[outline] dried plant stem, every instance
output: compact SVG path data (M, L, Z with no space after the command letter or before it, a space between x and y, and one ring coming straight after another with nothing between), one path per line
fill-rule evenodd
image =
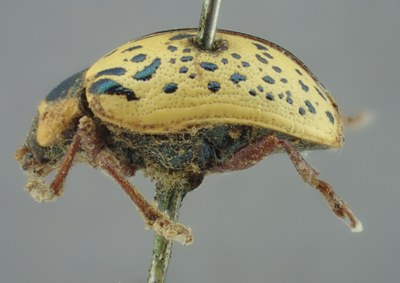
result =
M166 275L171 255L172 247L172 242L159 235L156 235L153 246L153 254L150 268L148 278L148 283L161 283L165 282ZM181 204L186 192L183 190L162 189L158 188L156 194L156 199L158 203L158 209L168 214L171 220L175 222L178 218Z

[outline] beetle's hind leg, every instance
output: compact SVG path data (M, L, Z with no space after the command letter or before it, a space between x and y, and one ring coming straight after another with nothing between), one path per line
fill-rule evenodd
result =
M354 233L362 231L362 225L361 223L352 212L347 204L337 195L329 184L317 178L319 173L306 162L301 155L290 142L273 136L268 136L249 145L241 149L237 152L228 160L212 169L211 172L221 172L245 169L254 165L270 154L282 150L282 149L286 151L299 174L305 182L315 188L321 193L336 216L346 221Z
M321 193L336 216L344 220L350 227L353 232L361 232L363 229L362 224L353 213L350 209L347 203L340 198L335 192L331 186L331 185L326 182L319 179L318 178L319 173L307 163L298 151L294 147L291 143L285 140L279 139L274 137L276 143L283 147L289 156L297 171L304 181L310 185L315 188Z

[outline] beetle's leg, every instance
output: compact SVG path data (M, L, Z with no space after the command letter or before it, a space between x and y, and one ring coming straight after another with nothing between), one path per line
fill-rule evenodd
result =
M297 171L304 181L310 185L315 188L321 193L336 216L344 220L349 225L353 232L361 232L363 229L362 224L353 213L350 209L347 203L342 200L335 192L331 186L331 185L317 178L319 173L307 163L298 151L294 147L291 143L281 139L275 138L278 143L283 147L288 154Z
M40 168L39 172L30 172L27 184L26 183L25 189L31 194L32 198L39 202L45 202L53 200L62 195L63 191L63 187L65 180L72 165L76 154L79 149L81 139L79 135L75 135L75 136L67 151L63 160L59 166L58 165L58 170L56 175L50 186L43 180L43 177L47 175L54 170L54 165L45 166L39 163L33 164L29 163L29 160L26 165L28 170L32 170L32 168ZM24 163L24 155L29 154L29 149L25 146L18 150L15 158L20 162Z
M81 149L87 160L92 166L101 169L108 174L120 185L137 207L145 222L147 228L151 228L158 234L163 236L167 239L177 241L184 245L188 245L192 243L192 235L190 229L181 224L171 221L167 215L158 210L155 204L150 204L141 194L126 178L126 176L133 176L134 170L124 159L116 155L107 149L102 142L95 125L91 119L87 117L83 117L80 121L77 133L81 138Z
M79 149L80 146L81 138L79 135L75 135L71 144L70 145L68 150L58 170L57 174L54 179L50 185L50 188L53 192L55 196L60 196L62 193L65 180L72 165L76 154Z
M224 163L212 169L211 172L221 172L244 169L252 166L260 161L269 154L283 149L287 152L297 171L304 181L318 190L322 194L336 216L337 215L339 218L347 220L349 225L354 232L362 231L362 225L361 223L352 212L347 204L337 195L329 184L317 178L319 173L309 165L291 143L273 136L269 136L254 143L240 150L230 159Z
M221 173L229 171L243 170L251 167L255 165L262 160L267 156L272 153L280 149L280 148L276 143L272 141L267 138L259 140L239 150L229 159L223 163L218 165L214 167L209 171L212 173Z

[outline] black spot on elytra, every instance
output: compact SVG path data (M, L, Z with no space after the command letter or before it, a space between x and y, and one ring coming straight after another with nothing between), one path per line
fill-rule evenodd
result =
M201 62L200 65L202 68L208 71L212 71L213 72L218 69L218 66L216 64L208 62Z
M305 109L302 107L300 107L299 110L299 114L301 115L305 115L306 113Z
M266 95L266 99L270 100L271 101L275 100L274 99L274 95L271 93L267 93Z
M97 78L101 76L107 75L118 76L124 75L126 73L126 69L118 67L114 68L106 69L105 70L98 72L95 76L95 78Z
M188 72L188 68L185 66L184 66L180 68L179 72L182 73L187 73Z
M224 64L227 64L228 63L228 59L224 58L220 61Z
M230 79L233 83L237 84L242 81L245 81L246 80L246 76L243 75L238 73L233 73L235 74L231 75Z
M302 80L299 80L299 83L302 88L303 91L308 92L309 91L309 87L302 82Z
M302 76L303 74L302 73L299 69L295 69L295 70L298 74Z
M135 45L137 46L133 46L128 48L123 51L122 52L122 53L127 52L128 52L142 48L142 46L140 45Z
M189 78L193 79L197 76L196 75L195 73L191 73L189 76Z
M161 64L161 60L158 58L157 58L153 60L151 64L145 67L141 70L136 73L133 77L134 79L139 80L143 80L143 81L151 79L152 76L156 71L160 65Z
M260 85L256 88L261 92L265 91L264 90L262 86Z
M281 82L286 84L287 82L288 84L288 80L285 78L280 79Z
M282 69L281 68L277 66L273 66L272 68L275 72L280 73L282 72Z
M164 92L168 94L173 93L178 89L178 85L175 83L171 82L171 83L166 84L163 89Z
M172 64L175 64L176 63L176 59L175 58L171 58L169 62Z
M242 61L242 66L245 67L249 67L250 65L248 62L244 61Z
M240 59L242 57L240 55L236 53L232 53L231 56L236 59Z
M292 95L290 91L286 91L287 99L286 97L286 102L291 105L293 104L293 102Z
M184 50L183 48L183 53L190 53L191 51L191 49L189 48L185 48Z
M305 103L308 108L309 112L313 114L316 114L316 112L315 108L309 100L306 100Z
M216 92L221 88L220 83L213 81L212 81L208 83L208 89L212 91L212 92Z
M146 54L140 54L136 55L133 57L131 59L132 62L137 62L135 63L143 62L146 58Z
M249 93L250 95L255 96L257 95L256 91L254 90L250 90Z
M258 43L253 42L253 43L257 48L259 50L268 50L268 48L263 45L262 45Z
M191 34L179 34L177 35L176 35L170 38L169 40L180 40L189 38L193 38L195 36Z
M271 77L267 75L266 77L265 75L262 79L266 82L270 84L274 84L275 82L275 80Z
M279 93L278 96L280 99L283 99L284 95L283 93Z
M270 59L273 59L273 56L266 52L263 52L263 55Z
M335 120L334 117L330 111L326 111L326 114L328 118L332 125L333 123L334 125Z
M89 92L94 95L125 95L128 101L137 100L139 99L132 90L124 87L122 85L115 81L110 79L100 79L92 84L90 87Z
M177 49L177 47L170 45L170 47L169 45L167 49L172 52L176 51Z
M268 64L268 60L261 56L262 55L256 54L256 56L257 60L263 63L264 64Z
M315 88L316 90L321 97L325 100L327 100L326 96L316 87Z
M183 62L188 62L193 60L193 56L184 56L179 59Z

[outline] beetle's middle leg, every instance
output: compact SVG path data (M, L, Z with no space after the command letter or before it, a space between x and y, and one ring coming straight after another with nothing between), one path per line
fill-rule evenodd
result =
M126 162L124 158L120 157L108 150L102 142L95 125L93 121L87 117L83 117L80 121L76 135L81 137L81 143L80 147L86 161L92 166L100 169L111 176L123 189L137 207L144 220L147 227L152 229L158 234L163 236L169 240L174 240L184 245L188 245L192 243L192 235L190 229L181 224L171 221L167 215L158 210L156 204L150 204L142 195L125 177L134 175L134 169Z

